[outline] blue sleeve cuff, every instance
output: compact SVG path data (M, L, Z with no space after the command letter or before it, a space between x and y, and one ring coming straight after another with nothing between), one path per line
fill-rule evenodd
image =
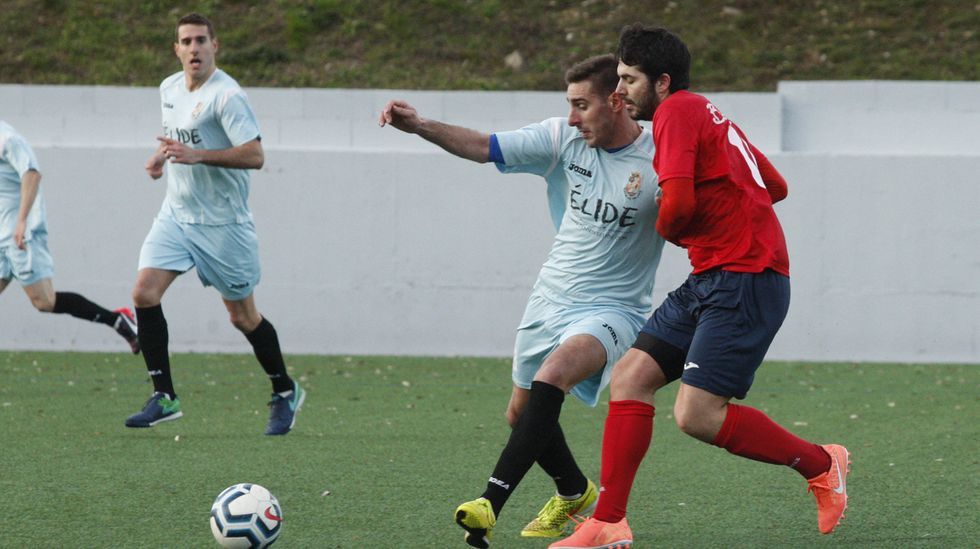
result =
M490 134L489 155L489 161L493 162L498 164L505 165L505 162L499 144L496 134Z

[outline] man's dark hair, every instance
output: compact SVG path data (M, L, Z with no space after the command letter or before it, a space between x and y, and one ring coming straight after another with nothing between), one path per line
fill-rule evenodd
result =
M593 91L606 98L614 92L618 84L617 68L618 64L616 57L611 54L592 56L574 65L565 72L565 84L577 83L588 80L591 84Z
M214 28L212 22L205 16L195 12L183 16L179 20L175 29L175 41L179 41L179 28L184 25L188 25L207 26L209 37L213 40L215 36Z
M670 92L687 89L689 85L691 57L688 48L680 38L666 29L636 24L625 26L620 35L617 55L620 61L627 65L639 67L652 83L662 74L667 74L671 77Z

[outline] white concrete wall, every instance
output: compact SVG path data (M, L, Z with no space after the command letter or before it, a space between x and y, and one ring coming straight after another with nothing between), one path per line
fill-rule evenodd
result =
M258 116L266 148L298 150L345 149L386 149L433 151L439 149L424 141L389 132L376 132L378 115L388 100L396 98L410 101L424 116L485 131L509 130L553 116L567 115L566 95L561 92L512 92L315 89L281 89L257 88L246 90ZM161 126L158 93L154 88L0 85L0 117L21 131L35 146L84 146L117 147L152 146ZM770 93L712 93L711 98L749 133L759 148L767 152L779 150L781 139L780 97Z
M780 155L773 160L791 185L788 200L776 207L788 238L794 294L789 316L769 356L804 359L921 362L980 362L980 214L980 187L976 178L980 170L980 156L857 156L827 153Z
M565 111L563 93L429 92L249 89L263 128L268 153L265 169L254 173L252 199L260 240L264 277L255 294L260 308L277 327L286 353L453 355L509 355L524 301L552 239L541 180L530 176L502 176L492 167L457 159L414 137L376 126L377 111L389 97L404 97L418 105L423 114L483 129L508 129ZM980 203L980 155L842 154L836 151L779 152L783 136L793 133L781 94L708 94L772 159L790 182L790 197L777 208L789 241L793 275L793 304L769 357L777 359L980 362L980 217L974 212ZM155 91L144 89L0 86L0 119L8 120L34 142L42 167L58 290L77 291L111 308L128 303L140 244L163 197L164 183L150 181L141 170L157 131ZM63 316L36 314L15 284L0 296L0 349L124 350L123 342L108 329ZM229 324L216 291L201 288L194 272L180 278L164 299L174 351L248 351L247 343ZM665 253L655 290L655 302L682 281L688 270L685 254L673 247Z
M980 155L980 82L957 82L834 81L830 82L780 82L777 91L783 102L783 148L789 151L823 151L859 154L933 154Z

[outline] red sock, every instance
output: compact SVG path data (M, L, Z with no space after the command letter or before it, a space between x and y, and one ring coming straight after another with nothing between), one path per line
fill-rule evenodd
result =
M619 521L625 516L628 499L636 473L652 439L654 407L643 402L632 400L610 401L603 437L600 480L601 492L593 517L601 521L614 523Z
M788 466L796 470L808 480L828 470L831 465L830 458L821 446L801 439L783 428L762 412L754 408L728 403L726 419L712 443L731 453L757 461Z

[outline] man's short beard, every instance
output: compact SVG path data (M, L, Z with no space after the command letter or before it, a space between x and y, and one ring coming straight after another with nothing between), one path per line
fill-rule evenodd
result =
M635 114L631 116L634 120L641 121L648 121L652 119L653 113L653 109L648 105L650 104L645 105L633 104L636 108Z

